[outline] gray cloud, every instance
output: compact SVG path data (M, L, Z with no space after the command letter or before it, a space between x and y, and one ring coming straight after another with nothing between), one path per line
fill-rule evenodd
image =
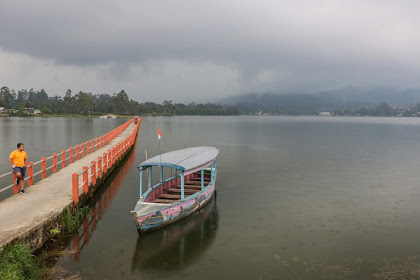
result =
M276 1L201 1L193 0L171 1L118 1L114 0L90 1L41 1L0 1L0 56L3 66L0 70L0 82L16 88L41 87L61 94L68 88L110 93L124 87L134 99L148 98L159 101L168 98L179 101L217 97L251 91L308 92L349 85L368 86L420 87L417 74L420 69L420 39L416 32L420 27L420 20L417 15L420 5L417 1Z

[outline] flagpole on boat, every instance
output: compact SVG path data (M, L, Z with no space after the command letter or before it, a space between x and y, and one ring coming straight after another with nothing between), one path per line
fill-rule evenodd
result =
M159 125L158 127L158 134L159 148L160 162L160 167L161 165L161 153L160 146L161 132Z
M160 165L160 182L164 181L163 180L163 172L161 162L161 152L160 147L161 131L159 125L158 128L158 133L159 149Z
M146 148L145 150L145 154L146 160L148 160L148 156ZM149 181L149 168L147 168L147 178Z
M173 168L171 166L171 178L173 175ZM172 149L170 149L170 152L172 152Z

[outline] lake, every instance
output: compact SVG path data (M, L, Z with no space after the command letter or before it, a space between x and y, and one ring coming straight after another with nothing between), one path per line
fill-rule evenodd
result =
M312 117L254 116L220 117L193 117L148 117L143 120L135 149L124 164L92 199L91 206L95 218L90 217L76 235L66 238L66 248L56 264L56 278L79 277L86 279L392 279L420 278L420 202L420 118ZM166 151L202 145L217 147L220 151L218 159L217 197L199 212L179 222L151 233L139 236L130 214L138 198L138 173L136 166L145 160L145 148L150 157L158 154L157 125L162 129L161 150ZM10 171L6 158L18 141L24 142L28 154L37 158L103 134L126 120L116 120L48 118L44 119L0 118L1 155L4 159L0 166L0 174Z

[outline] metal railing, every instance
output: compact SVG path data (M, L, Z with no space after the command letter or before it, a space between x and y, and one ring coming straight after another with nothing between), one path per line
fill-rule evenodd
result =
M141 124L142 118L140 118L135 128L131 134L123 140L119 142L110 149L100 157L99 157L88 166L84 166L81 172L72 174L72 193L74 205L76 205L79 201L79 191L81 188L86 195L89 191L89 187L92 187L96 185L98 179L100 179L109 172L118 160L127 152L130 147L134 145L139 125Z
M27 177L25 178L26 186L29 187L35 183L34 177L41 174L41 178L36 182L38 182L47 177L47 171L52 170L51 174L57 172L57 167L63 168L72 163L101 148L109 143L132 123L134 122L134 118L117 127L106 134L79 144L74 147L70 147L66 150L62 149L60 153L54 153L48 157L42 157L38 162L28 162L27 167ZM19 186L15 184L16 180L16 175L11 171L0 175L0 183L12 175L12 184L6 186L0 189L0 194L14 186L13 194L19 192ZM34 173L35 166L40 167L39 171ZM47 168L47 161L49 161L49 165ZM56 160L60 157L59 161Z

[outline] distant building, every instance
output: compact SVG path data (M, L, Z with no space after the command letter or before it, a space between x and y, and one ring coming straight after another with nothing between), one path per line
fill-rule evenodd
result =
M319 116L332 116L331 112L321 112L320 111Z
M33 115L41 115L42 114L41 110L37 109L34 109L33 113L35 114Z

